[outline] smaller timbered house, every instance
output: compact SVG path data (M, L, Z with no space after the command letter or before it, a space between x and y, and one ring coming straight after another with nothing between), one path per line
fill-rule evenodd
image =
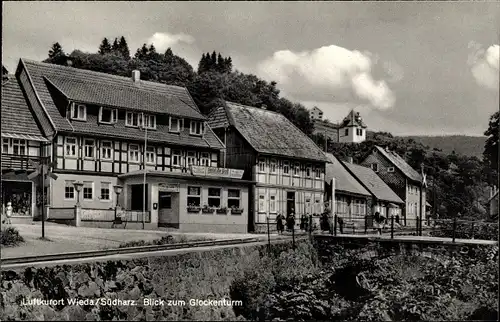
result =
M325 165L328 161L323 152L315 143L284 116L279 113L260 108L252 107L230 102L226 102L213 111L209 117L209 125L225 144L226 148L224 160L227 167L244 169L244 179L257 182L250 195L250 206L249 227L251 231L267 230L266 222L268 217L274 227L275 218L278 213L285 215L294 213L298 219L303 214L320 214L323 210Z
M375 146L371 153L360 163L363 165L369 167L378 174L378 175L405 203L402 215L403 224L408 225L416 225L416 220L419 215L424 219L426 206L426 190L423 184L422 176L407 163L403 158L393 151L377 146Z

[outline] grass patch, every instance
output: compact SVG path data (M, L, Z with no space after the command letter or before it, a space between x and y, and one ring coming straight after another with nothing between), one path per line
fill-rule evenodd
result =
M6 228L2 228L0 232L0 245L10 247L17 246L20 244L24 242L24 238L19 234L19 231L14 227L10 226Z
M177 244L190 242L197 241L204 241L215 240L210 238L198 237L189 238L184 235L177 236L169 235L167 236L163 236L161 239L145 241L146 240L132 241L119 244L119 248L134 247L147 246L156 245Z

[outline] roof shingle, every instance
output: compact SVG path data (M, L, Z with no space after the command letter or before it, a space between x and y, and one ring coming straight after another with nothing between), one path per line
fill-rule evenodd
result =
M14 75L8 77L10 79L2 84L1 111L1 131L8 133L24 134L38 136L43 136L41 131L34 119L17 80Z
M353 174L377 199L381 200L400 204L404 203L388 185L371 169L367 167L362 166L340 161Z
M377 146L376 147L377 151L379 152L385 157L406 176L410 179L418 182L422 182L422 176L415 170L401 157L397 154L391 151L387 151L381 147Z
M335 178L335 190L351 193L359 195L371 196L370 192L365 189L357 180L356 178L352 176L334 155L329 153L325 153L331 163L327 163L326 166L325 182L330 183L333 178Z
M284 116L279 113L259 108L247 106L231 102L225 102L225 107L227 116L227 120L245 139L258 153L276 155L294 158L311 160L327 162L328 161L322 150L305 134ZM212 120L214 127L220 126L221 122L217 123ZM216 119L213 114L211 120Z

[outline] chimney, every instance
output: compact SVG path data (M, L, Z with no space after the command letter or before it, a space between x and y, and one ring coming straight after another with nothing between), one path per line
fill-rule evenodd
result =
M134 83L135 83L139 82L140 78L140 71L138 70L133 70L132 73L132 79Z
M347 157L347 162L351 164L353 164L353 158L351 157Z
M68 56L66 58L66 66L67 66L71 67L73 64L73 58Z

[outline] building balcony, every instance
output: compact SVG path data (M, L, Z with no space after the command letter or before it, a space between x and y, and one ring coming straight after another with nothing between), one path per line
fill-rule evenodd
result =
M39 156L18 155L8 154L2 153L1 158L1 166L2 172L6 170L22 170L31 171L35 170L30 163L30 161L40 163L42 158Z

